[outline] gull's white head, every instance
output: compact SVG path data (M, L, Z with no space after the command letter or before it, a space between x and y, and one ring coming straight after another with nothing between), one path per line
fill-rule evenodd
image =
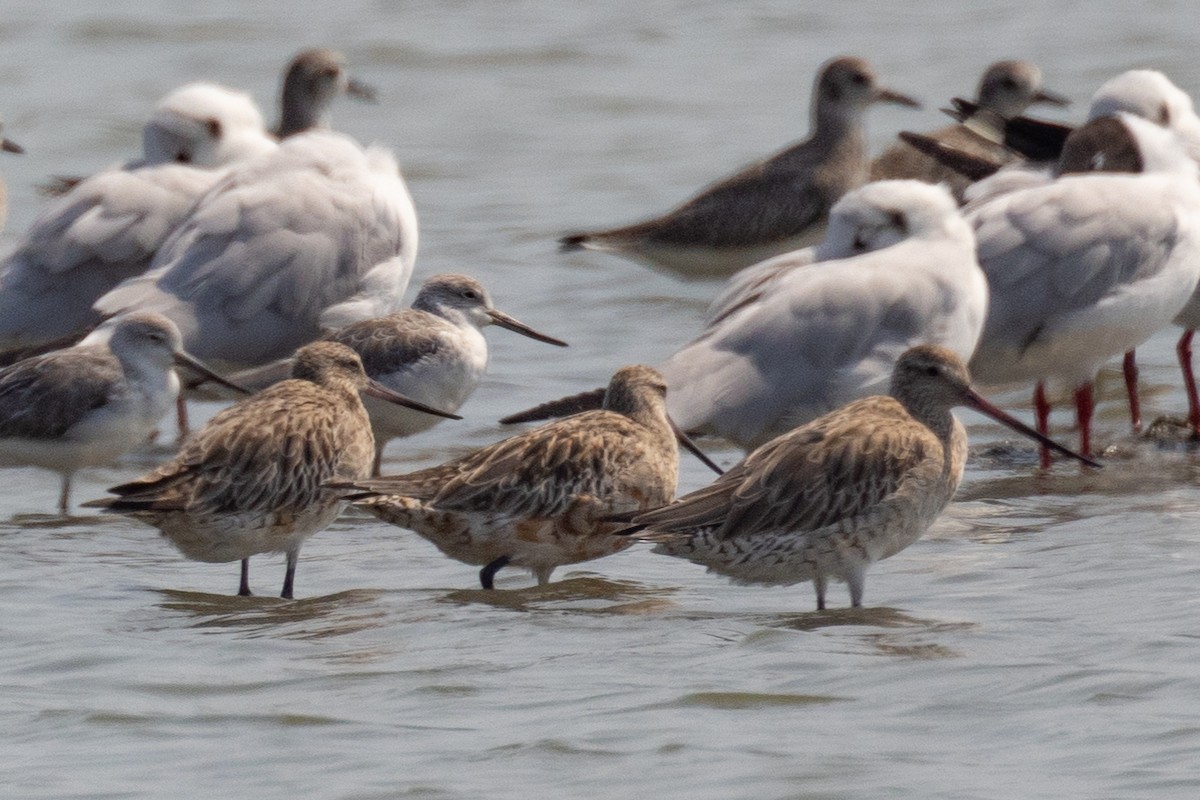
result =
M143 149L145 159L152 163L180 162L203 167L219 167L269 151L276 146L273 139L267 134L262 114L250 96L213 83L199 82L186 85L167 94L160 102L154 114L143 130Z
M1130 70L1111 79L1101 86L1094 95L1089 111L1089 120L1116 115L1121 112L1128 113L1174 131L1180 138L1192 158L1200 160L1200 120L1197 116L1190 96L1170 81L1163 73L1153 70Z
M848 257L885 248L910 238L944 233L956 220L963 225L957 205L947 188L914 180L888 180L871 183L847 193L832 209L825 239L816 249L816 260L821 261Z

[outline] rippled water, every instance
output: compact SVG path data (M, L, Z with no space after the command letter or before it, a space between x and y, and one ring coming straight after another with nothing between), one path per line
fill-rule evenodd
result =
M1113 452L1102 474L1035 473L1032 449L1000 444L998 429L970 420L975 453L958 500L923 540L870 572L865 609L814 613L812 588L747 589L639 548L561 573L541 590L515 571L501 572L498 592L479 592L474 569L445 559L414 535L350 515L305 546L297 579L298 601L234 597L237 566L187 563L149 528L99 516L52 517L58 482L34 470L4 470L0 501L0 795L25 798L289 797L376 798L584 797L791 798L1196 797L1200 737L1198 459L1194 452L1127 441L1118 380L1108 380L1100 423ZM35 184L51 174L88 172L132 153L146 109L169 88L201 76L243 87L270 104L281 64L302 45L341 47L359 76L381 88L380 105L339 104L337 126L397 149L423 223L418 278L446 269L474 273L491 287L500 307L574 345L561 352L494 331L492 376L463 410L467 417L390 448L388 469L422 466L502 436L495 418L544 399L599 384L618 364L660 360L693 332L713 284L681 282L611 257L557 255L552 237L565 228L630 220L677 202L706 181L800 136L814 67L837 52L868 54L888 83L926 99L926 112L879 108L870 126L878 147L898 128L941 125L935 106L972 89L981 68L996 57L1030 57L1043 65L1049 86L1083 101L1104 78L1129 66L1156 65L1192 91L1200 89L1192 9L1181 3L941 3L882 4L618 2L575 6L547 2L303 3L2 4L0 67L6 133L29 149L25 158L0 157L12 199L5 249L37 213ZM1182 410L1184 404L1166 332L1141 352L1150 414ZM77 499L95 497L164 456L155 451L80 476ZM282 558L259 557L250 576L261 593L282 581ZM680 486L697 488L708 476L688 460ZM1023 392L1000 397L1021 409Z

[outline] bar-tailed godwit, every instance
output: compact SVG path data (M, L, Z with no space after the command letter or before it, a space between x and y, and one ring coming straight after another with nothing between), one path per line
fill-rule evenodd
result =
M527 568L545 585L555 567L599 558L627 548L632 540L611 533L622 525L604 520L610 515L658 506L673 498L677 479L678 453L674 431L665 409L666 384L654 369L636 365L620 369L610 380L601 410L589 411L530 430L446 463L407 474L355 481L348 486L362 491L353 497L382 520L417 532L453 559L482 567L479 578L484 588L491 589L495 572L507 565Z
M659 509L634 516L627 532L657 544L655 552L688 559L742 583L788 585L813 580L819 609L825 608L827 581L832 578L848 583L852 606L861 606L867 568L875 561L889 557L915 542L947 506L961 480L967 452L966 431L950 410L964 404L1037 439L1040 435L991 405L970 388L966 367L955 353L939 346L919 346L904 352L895 366L889 396L874 396L858 400L761 445L712 484Z
M109 489L115 496L83 504L125 514L158 528L188 559L210 562L241 561L240 595L249 595L249 558L258 553L283 551L288 559L281 597L292 598L298 553L304 541L330 524L343 506L339 493L325 487L328 482L361 479L369 474L375 445L359 390L439 414L368 380L357 355L342 344L318 341L297 352L292 377L219 412L205 427L185 442L177 457L137 480Z

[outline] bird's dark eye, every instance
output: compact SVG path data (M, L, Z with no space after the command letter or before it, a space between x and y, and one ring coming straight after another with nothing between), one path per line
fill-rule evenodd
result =
M462 296L466 299L474 300L478 299L478 294L473 290L468 289L463 291Z
M925 368L926 375L930 377L934 377L939 374L939 370L937 366L931 365Z
M856 85L862 86L867 84L869 80L868 76L862 73L856 73L851 76L851 81Z
M893 227L901 231L906 231L907 227L906 219L903 213L899 211L892 211L889 216L889 220L892 226Z
M1171 113L1169 107L1165 102L1160 106L1159 113L1159 124L1163 126L1169 125L1171 121Z
M1012 77L1006 77L1001 80L1001 87L1008 89L1013 89L1017 88L1017 83Z
M190 153L184 152L180 152L176 154L174 161L177 163L181 163L184 164L191 163L192 159Z

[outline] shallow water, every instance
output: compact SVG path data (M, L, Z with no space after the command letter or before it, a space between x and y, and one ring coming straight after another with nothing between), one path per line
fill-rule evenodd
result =
M185 562L149 527L88 514L55 518L56 479L34 470L6 470L0 501L0 720L0 795L25 798L278 797L378 798L575 797L800 798L1195 797L1200 746L1199 455L1128 440L1116 375L1106 375L1100 439L1112 448L1107 469L1086 475L1067 465L1039 475L1031 447L1004 444L998 428L969 416L974 455L958 500L922 541L870 571L865 609L815 612L811 587L744 588L640 548L560 573L542 589L514 570L500 573L497 593L478 591L475 569L447 560L414 535L350 514L304 547L294 601L235 597L237 566ZM0 18L4 132L28 148L24 158L0 156L12 203L4 250L37 214L35 185L48 175L86 173L131 154L146 110L168 89L200 76L247 88L269 107L281 64L302 45L340 47L358 75L381 89L379 105L339 104L337 127L396 148L423 223L417 278L448 270L471 272L490 286L500 307L573 345L563 352L495 330L491 376L462 411L466 417L390 447L387 470L424 466L502 436L498 416L600 383L619 364L662 359L694 331L714 284L681 282L609 256L556 254L553 236L572 227L623 222L669 207L709 180L802 134L812 73L823 59L843 51L869 55L887 83L925 99L925 112L881 107L870 122L877 147L897 129L942 125L936 106L971 90L983 65L999 57L1028 57L1042 64L1049 87L1077 98L1072 120L1100 81L1129 66L1158 66L1191 91L1200 90L1191 8L1171 2L1064 5L1051 14L1032 2L871 4L619 2L576 7L551 2L295 3L141 3L4 5ZM1148 417L1185 408L1167 331L1141 351ZM95 497L162 458L161 449L79 476L76 500ZM282 582L282 558L258 557L250 575L256 591L270 596ZM686 459L681 489L708 481L704 468ZM999 397L1027 415L1024 392Z

